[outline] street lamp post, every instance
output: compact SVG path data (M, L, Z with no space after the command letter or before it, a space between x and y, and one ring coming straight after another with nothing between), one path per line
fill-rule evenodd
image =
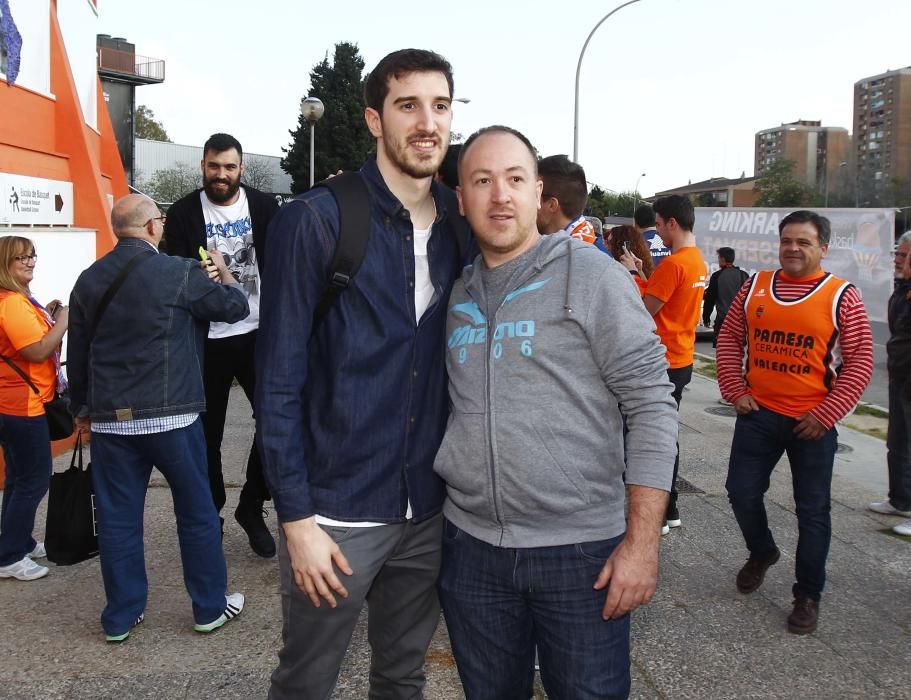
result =
M314 184L315 168L314 152L315 136L315 126L317 121L323 116L325 108L322 101L315 97L309 96L302 100L300 108L302 116L310 124L310 148L309 171L309 184L311 188Z
M647 175L643 171L637 179L636 184L633 191L634 197L634 214L636 209L638 206L638 187L642 178Z
M630 0L615 8L598 22L591 31L583 45L578 61L575 78L574 109L574 130L573 161L578 163L578 136L579 114L579 91L580 75L582 60L586 49L595 31L610 17L622 8L640 1L641 0Z

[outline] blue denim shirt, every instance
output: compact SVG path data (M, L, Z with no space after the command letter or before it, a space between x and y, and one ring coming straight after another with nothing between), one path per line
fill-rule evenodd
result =
M71 411L76 415L88 415L97 422L171 416L204 411L205 405L202 378L202 344L210 321L236 322L249 314L246 297L238 284L222 285L210 280L197 261L156 253L133 268L111 301L98 326L92 344L88 335L101 298L129 260L138 254L154 250L146 241L134 238L120 239L113 250L92 265L80 275L71 294L68 333L67 372L70 388Z
M451 217L459 214L445 211L436 183L431 187L438 212L427 247L434 298L419 323L415 323L413 229L409 213L387 187L373 157L361 169L371 198L371 230L364 262L311 338L314 311L327 286L328 268L338 240L339 214L335 199L327 188L317 188L288 202L271 222L267 247L269 274L263 278L256 356L256 397L257 431L267 480L280 522L289 522L317 514L346 521L398 522L404 520L409 500L415 520L425 519L441 510L445 488L431 468L449 416L444 361L446 303L461 266Z

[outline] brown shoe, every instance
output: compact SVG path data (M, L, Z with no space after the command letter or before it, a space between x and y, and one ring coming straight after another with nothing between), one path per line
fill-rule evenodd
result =
M812 633L817 630L819 602L804 596L798 596L793 603L794 608L787 620L787 627L789 632L800 635Z
M751 593L758 589L762 583L766 572L769 568L779 560L780 556L780 550L776 547L773 551L764 556L757 557L751 554L748 560L738 573L736 579L737 590L742 593L746 594Z

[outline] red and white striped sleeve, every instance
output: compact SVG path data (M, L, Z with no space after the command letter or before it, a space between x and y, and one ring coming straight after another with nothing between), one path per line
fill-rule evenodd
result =
M731 304L719 333L716 350L716 370L720 393L728 401L733 403L749 392L743 373L743 362L747 330L745 320L744 303L753 278L751 278L740 289Z
M809 412L829 429L851 411L860 399L871 379L873 372L873 343L871 327L861 297L853 284L845 291L840 304L838 317L839 335L838 340L842 357L842 367L832 390L820 404Z

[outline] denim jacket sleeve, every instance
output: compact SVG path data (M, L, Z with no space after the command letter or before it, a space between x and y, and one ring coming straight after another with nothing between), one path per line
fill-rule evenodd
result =
M212 281L196 261L188 263L186 279L186 295L189 312L196 318L206 321L215 321L233 323L246 318L249 314L249 304L239 284L225 285Z
M83 416L88 415L87 399L87 381L88 343L84 308L74 288L69 299L69 318L67 332L67 377L70 395L70 412L75 416Z
M307 378L308 350L314 311L326 285L326 274L337 231L337 208L329 191L323 190L302 200L292 200L277 213L270 224L267 248L269 271L263 278L260 308L260 321L256 349L256 393L257 433L266 478L280 523L299 520L315 514L309 486L307 458L303 436L304 410L303 394ZM333 221L327 221L330 205Z

